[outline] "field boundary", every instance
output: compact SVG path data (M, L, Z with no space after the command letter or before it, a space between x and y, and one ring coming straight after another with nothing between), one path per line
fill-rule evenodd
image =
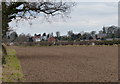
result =
M7 46L7 50L6 48L8 55L6 56L5 57L6 64L1 65L3 66L2 71L2 82L24 82L25 80L22 70L20 63L20 62L17 57L16 55L16 51L15 50L8 47Z

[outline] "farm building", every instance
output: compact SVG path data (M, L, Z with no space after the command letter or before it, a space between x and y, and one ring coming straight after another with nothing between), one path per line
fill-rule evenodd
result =
M55 42L56 40L57 39L53 37L49 37L51 38L48 38L48 42Z
M38 42L42 40L41 37L41 35L35 35L33 38L35 42Z

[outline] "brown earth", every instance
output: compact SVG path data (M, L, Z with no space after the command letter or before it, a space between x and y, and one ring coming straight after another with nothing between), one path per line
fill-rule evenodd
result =
M43 47L16 47L15 45L14 49L16 49L18 57L21 62L22 68L27 82L68 82L102 82L106 81L108 82L112 81L113 82L118 80L118 47L116 46L61 46Z

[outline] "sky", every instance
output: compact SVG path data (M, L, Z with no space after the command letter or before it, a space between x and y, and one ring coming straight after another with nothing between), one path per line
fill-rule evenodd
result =
M31 24L32 22L32 25L25 21L21 21L17 23L13 20L10 24L9 22L10 27L14 30L19 34L23 33L27 34L30 33L32 35L36 34L35 33L39 34L43 34L44 32L49 33L53 32L55 36L55 32L58 31L59 31L61 35L67 35L67 32L71 30L75 33L79 33L83 31L86 32L95 31L99 32L98 31L102 30L103 25L104 26L107 26L118 25L118 2L76 2L76 6L71 9L71 13L69 15L68 14L69 18L65 17L64 18L58 17L60 16L50 18L50 22L45 21L44 17L45 16L41 15L36 19L30 21Z

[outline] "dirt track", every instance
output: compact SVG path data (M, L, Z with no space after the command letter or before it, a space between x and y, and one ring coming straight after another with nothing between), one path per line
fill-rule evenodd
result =
M117 65L118 67L118 48L114 46L101 46L103 47L97 46L87 46L89 47L83 46L62 46L56 47L52 46L54 47L12 47L17 50L17 55L20 60L25 77L27 82L69 82L98 82L103 81L101 82L108 81L117 81L118 74L117 69L118 71Z

